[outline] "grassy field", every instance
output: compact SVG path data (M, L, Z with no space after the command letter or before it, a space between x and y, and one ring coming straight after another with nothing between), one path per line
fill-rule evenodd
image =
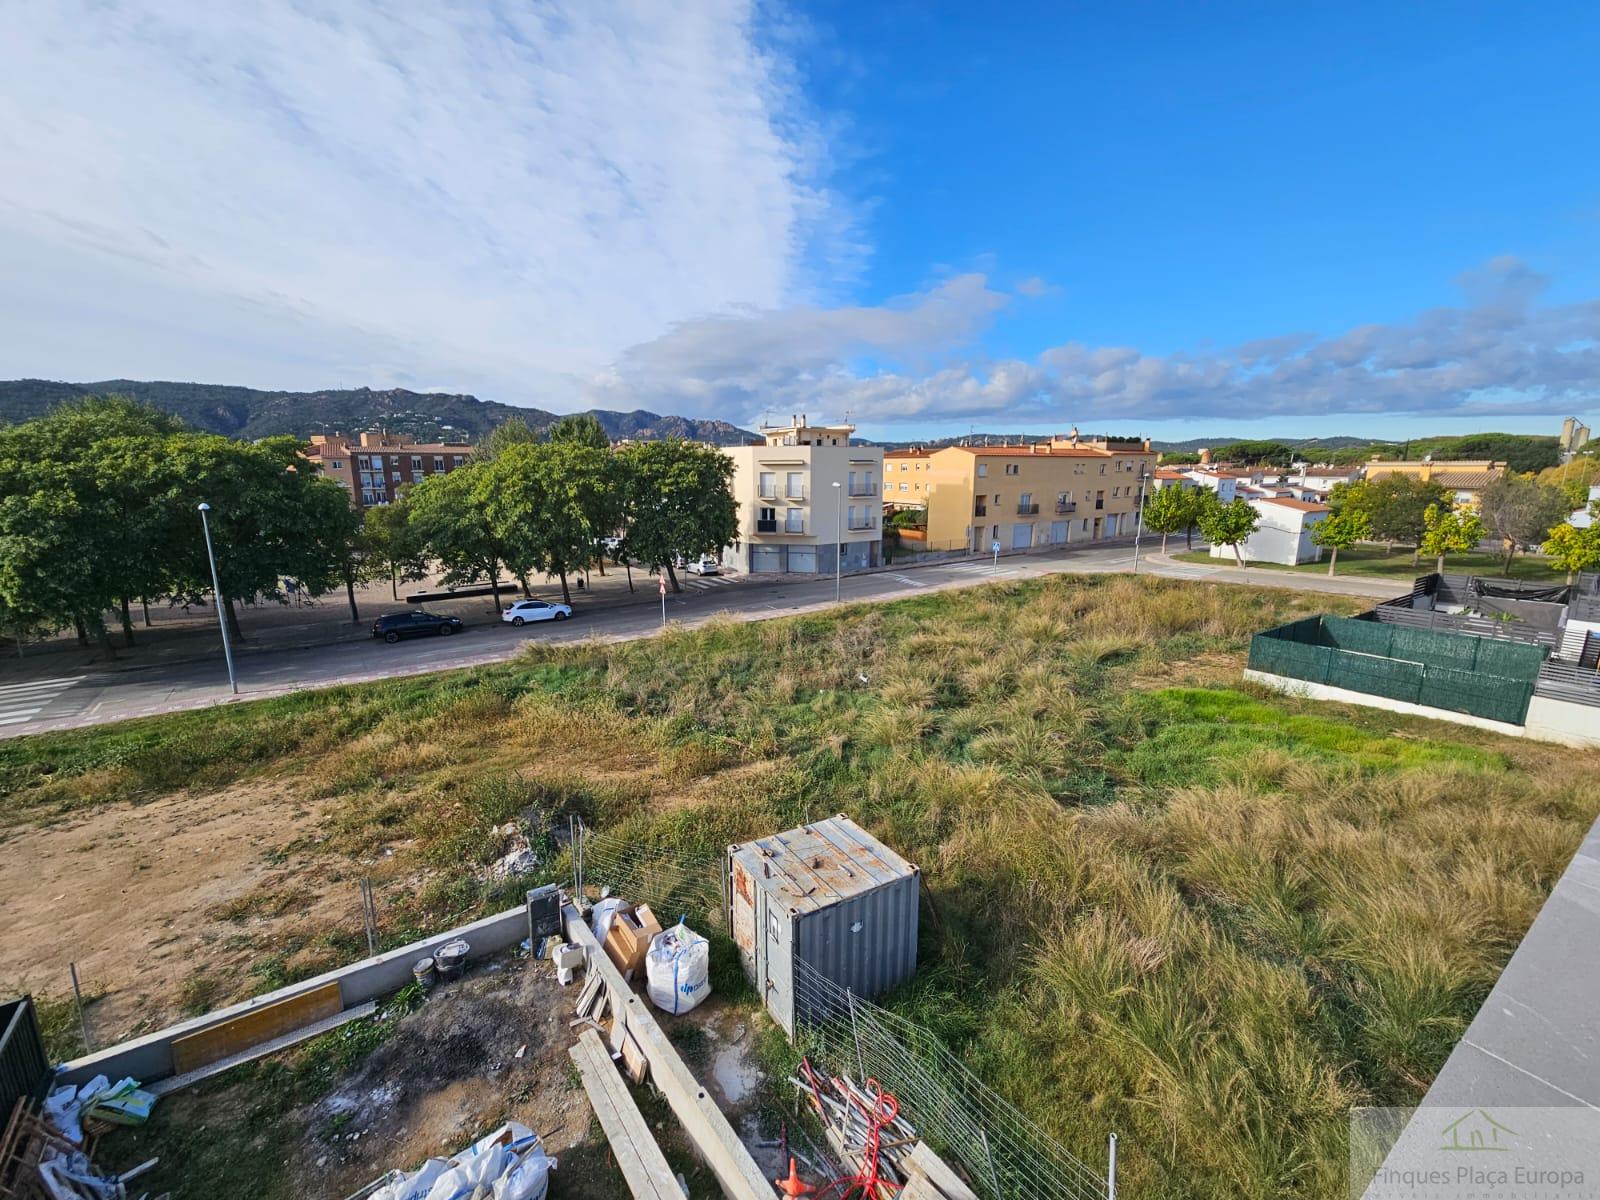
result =
M1408 583L1418 576L1433 572L1435 561L1425 556L1414 566L1409 548L1389 550L1381 546L1356 546L1339 553L1336 574L1355 574L1387 577ZM1448 573L1501 577L1504 569L1503 557L1495 554L1475 552L1448 556L1444 565ZM1513 561L1509 578L1526 581L1564 583L1566 574L1555 569L1543 557L1518 554ZM1291 565L1251 561L1249 568L1327 574L1326 557L1323 562ZM1207 551L1180 551L1171 554L1177 561L1214 566L1236 566L1231 555L1225 560L1213 559Z
M935 1029L974 1070L1087 1161L1101 1163L1106 1131L1122 1135L1122 1189L1146 1197L1341 1196L1349 1106L1414 1102L1443 1062L1600 808L1592 783L1600 758L1365 709L1333 709L1242 687L1237 676L1251 632L1314 612L1354 612L1355 600L1141 578L1055 577L758 624L725 623L632 644L533 648L518 662L0 744L0 823L49 823L96 807L266 779L329 808L320 849L337 861L392 847L407 864L408 920L430 929L506 899L468 870L494 855L493 826L516 814L578 812L595 825L712 854L724 844L832 812L850 812L923 868L926 899L920 974L890 1004Z

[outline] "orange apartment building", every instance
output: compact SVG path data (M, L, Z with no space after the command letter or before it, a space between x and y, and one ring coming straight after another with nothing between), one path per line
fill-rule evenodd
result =
M400 488L428 475L444 473L463 465L475 449L468 443L418 443L403 435L369 431L360 433L355 440L344 434L312 435L306 457L320 466L323 473L349 490L353 504L360 509L386 504L395 499Z

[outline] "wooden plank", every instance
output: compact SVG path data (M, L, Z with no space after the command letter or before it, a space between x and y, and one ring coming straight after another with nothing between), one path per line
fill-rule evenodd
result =
M938 1156L924 1143L919 1143L906 1158L905 1163L908 1171L925 1177L949 1200L980 1200L971 1188Z
M602 976L614 1011L637 1041L649 1063L651 1077L700 1154L715 1175L727 1200L772 1200L775 1191L715 1101L699 1083L648 1009L647 1002L632 990L599 947L582 916L569 904L562 908L568 940L584 946L588 957L588 970Z
M569 1053L578 1067L592 1106L635 1200L683 1200L683 1195L667 1162L636 1105L627 1091L598 1034L586 1029Z
M334 1016L296 1029L287 1034L257 1044L237 1054L213 1061L193 1071L159 1080L145 1089L158 1098L184 1089L232 1068L288 1048L354 1021L373 1015L377 1009L376 1001L369 1001L354 1008L342 1011Z
M219 1060L236 1055L302 1027L337 1015L343 1008L339 982L333 981L303 993L261 1006L187 1036L174 1039L171 1046L175 1074L182 1075Z

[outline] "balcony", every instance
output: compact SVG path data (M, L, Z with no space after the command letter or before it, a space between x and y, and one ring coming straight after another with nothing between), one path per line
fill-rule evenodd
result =
M1037 515L1039 512L1039 506L1036 502L1031 504L1019 504L1016 509L1017 515L1022 516Z
M788 534L801 535L805 532L803 522L792 521L786 522L781 532Z
M1056 514L1063 515L1073 513L1076 511L1077 506L1075 502L1057 502L1054 509Z
M870 515L866 517L858 517L849 519L847 523L847 528L851 531L862 531L874 528L874 523Z
M1095 501L1095 508L1097 511L1105 509L1105 502L1102 498Z
M852 497L871 497L878 494L878 488L869 480L866 484L857 484L848 486L848 495Z
M987 515L987 506L983 504L976 504L974 510L974 515L977 517L983 517Z
M758 519L756 523L756 529L758 533L777 533L779 522L775 519Z
M791 502L802 501L806 500L808 489L803 485L786 489L783 495L784 499Z

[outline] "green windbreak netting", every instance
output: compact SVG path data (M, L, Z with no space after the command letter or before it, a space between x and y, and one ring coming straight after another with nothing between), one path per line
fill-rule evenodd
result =
M1477 639L1478 647L1475 669L1483 673L1530 681L1535 679L1548 651L1542 646L1495 640Z
M1330 657L1333 652L1330 647L1304 644L1263 634L1252 638L1249 656L1249 667L1254 670L1316 682L1324 682Z
M1474 669L1479 639L1471 636L1441 634L1427 630L1396 627L1390 652L1396 657L1423 662L1427 664L1464 670Z
M1469 671L1465 671L1444 667L1430 668L1426 671L1417 702L1432 707L1467 713L1489 719L1521 724L1525 718L1532 690L1531 683Z
M1334 651L1326 682L1333 686L1415 703L1421 688L1424 671L1423 665L1379 656L1345 651Z
M1324 641L1340 649L1378 655L1392 655L1391 641L1394 627L1373 621L1367 621L1329 616L1323 618L1322 632Z
M1517 724L1525 719L1533 682L1546 652L1543 647L1384 624L1374 621L1327 616L1300 620L1256 635L1250 644L1249 665L1253 670Z

